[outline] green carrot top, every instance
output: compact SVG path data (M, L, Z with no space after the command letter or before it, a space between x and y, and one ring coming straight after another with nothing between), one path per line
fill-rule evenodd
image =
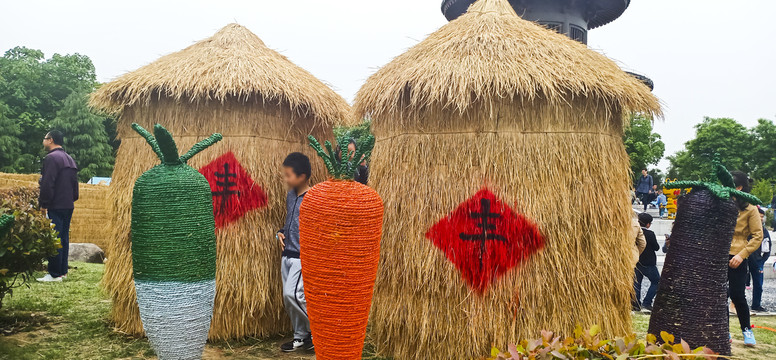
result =
M310 134L308 137L311 146L323 160L329 173L334 179L349 180L354 180L359 164L369 161L375 143L375 139L373 135L368 135L365 141L358 147L354 153L349 153L348 148L349 140L344 137L337 138L338 147L340 156L337 156L330 141L324 141L325 151L317 139Z
M757 197L745 192L737 190L732 176L728 170L715 158L712 162L715 169L715 173L720 183L697 181L678 181L666 183L664 187L668 189L697 188L702 188L707 190L720 199L728 199L732 196L751 204L758 205L763 203Z
M152 148L164 165L175 165L184 164L195 155L221 140L223 137L220 133L216 133L194 145L186 154L180 156L178 152L177 146L170 132L160 124L154 125L154 135L136 123L132 123L132 128L142 136Z
M14 219L15 219L13 215L5 214L1 216L0 217L0 236L4 236L10 229L13 225L14 223Z

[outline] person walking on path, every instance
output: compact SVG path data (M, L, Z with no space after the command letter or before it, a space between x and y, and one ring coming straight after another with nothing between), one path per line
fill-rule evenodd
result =
M771 247L772 244L769 232L767 230L764 225L765 221L765 212L762 208L758 208L761 220L763 224L763 240L760 247L750 255L748 260L749 270L751 277L752 285L753 289L752 304L751 310L757 312L767 312L767 310L761 306L761 302L763 290L764 274L764 265L770 255Z
M665 195L662 190L658 190L656 200L657 205L659 212L659 216L661 219L664 218L667 204L667 199Z
M285 224L282 229L277 232L276 237L283 249L281 263L281 271L284 305L291 322L294 332L294 338L290 341L281 345L281 350L285 352L291 352L301 349L310 350L314 348L312 340L304 290L304 282L302 276L302 267L300 257L299 226L299 210L305 195L310 188L311 165L308 157L301 153L296 152L288 155L283 164L283 177L289 189L286 200L287 211Z
M41 176L39 183L40 190L39 197L39 205L43 213L52 221L61 241L61 247L56 255L48 259L48 274L36 280L44 282L62 281L68 272L69 238L70 224L74 208L74 202L78 200L79 190L77 174L78 170L75 162L65 151L62 146L64 137L61 132L53 130L46 134L43 140L43 145L47 153L42 163Z
M644 207L644 211L647 212L647 207L650 201L648 197L650 192L653 187L653 179L651 175L649 175L645 167L642 171L642 175L639 180L635 190L637 197L642 203Z
M653 231L649 229L653 221L653 217L647 213L640 213L638 219L646 241L646 248L641 254L635 270L634 290L636 295L634 299L633 308L640 309L648 311L652 311L652 302L657 292L660 276L656 263L656 252L660 250L660 246ZM650 286L642 302L640 300L643 278L647 277L650 282Z
M763 240L763 227L760 215L756 207L740 199L735 199L739 208L739 213L730 249L728 274L729 296L735 307L746 346L754 347L757 343L751 328L749 308L745 293L748 265L748 259L753 252L758 251ZM749 193L751 189L749 178L745 173L738 171L731 172L737 190Z

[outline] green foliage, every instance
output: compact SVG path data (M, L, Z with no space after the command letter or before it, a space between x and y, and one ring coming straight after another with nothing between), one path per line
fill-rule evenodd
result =
M755 140L753 144L752 155L751 159L753 166L752 176L756 178L769 179L776 179L776 124L769 120L763 119L759 119L757 125L753 127L750 131Z
M630 126L625 129L623 140L626 150L630 158L633 180L636 182L641 175L641 170L651 165L655 165L662 159L665 150L665 146L659 134L653 132L653 128L652 119L642 114L634 114L631 119ZM658 179L653 175L655 185L659 183ZM658 175L662 178L661 174Z
M696 130L696 137L685 144L685 149L669 157L670 165L668 174L669 178L676 178L684 180L707 180L716 178L715 171L711 161L718 153L720 162L729 169L734 169L749 173L752 169L752 155L753 149L752 145L756 139L743 125L730 118L712 118L706 117L703 122L695 126Z
M30 279L34 271L43 264L44 260L56 254L61 245L51 222L34 205L37 191L33 188L17 188L3 191L0 197L4 200L0 206L0 214L13 215L14 219L13 225L8 233L0 236L0 306L5 295L11 294L13 289L25 285Z
M311 135L308 136L311 146L323 160L331 176L335 179L353 180L358 169L359 164L369 161L373 147L374 147L375 139L373 135L369 134L362 145L358 145L354 154L348 151L349 138L343 136L337 137L338 149L334 149L328 140L324 142L325 149L321 146L320 142Z
M21 151L23 144L19 137L21 134L21 127L12 119L7 116L9 110L5 104L0 103L0 172L10 172L14 170L14 166L19 156L21 155Z
M74 109L75 104L63 113L59 113L65 106L68 98L74 93L85 94L93 91L97 83L94 66L87 56L78 54L66 55L55 54L46 60L42 51L23 47L16 47L7 51L0 59L0 129L0 149L13 146L13 152L0 151L0 170L9 172L32 173L39 171L42 152L41 140L55 118L68 123L83 121L88 110L84 101L79 102L81 109ZM101 155L95 164L81 160L78 165L86 171L82 178L91 173L105 174L112 159L106 163ZM112 124L103 118L103 123L98 126L103 129ZM93 141L97 141L95 135L96 129L88 132ZM100 141L107 143L107 135L99 136ZM96 152L103 154L104 148L98 145ZM76 114L74 119L68 119L67 114Z
M356 148L359 149L364 146L368 146L369 136L373 135L371 128L371 120L365 118L360 124L353 126L336 126L333 130L336 139L343 139L348 140L352 139L356 141Z
M526 360L533 359L556 360L585 359L605 359L628 360L655 358L663 358L678 359L684 356L696 355L692 357L712 359L716 354L711 350L704 347L693 349L683 340L676 343L673 335L663 332L660 341L653 335L647 335L645 339L637 339L636 334L620 338L608 340L601 337L599 326L594 326L589 330L584 331L578 325L573 336L564 339L548 331L541 331L542 339L532 340L524 340L516 345L510 345L506 354L493 347L489 360Z
M770 204L774 194L773 180L769 179L762 179L760 180L755 180L754 184L751 190L751 194L756 197L764 204Z
M79 180L84 182L95 176L110 177L112 173L114 160L113 150L110 145L104 124L105 119L90 112L87 106L88 94L73 91L65 100L63 106L55 118L49 125L51 129L59 130L65 135L64 148L72 156L79 168Z

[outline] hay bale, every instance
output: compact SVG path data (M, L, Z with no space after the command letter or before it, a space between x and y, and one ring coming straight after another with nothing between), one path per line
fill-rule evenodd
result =
M188 148L212 133L220 132L224 139L188 163L197 170L230 152L266 196L266 206L251 211L217 230L217 292L210 335L211 340L247 336L267 336L287 331L289 326L283 307L279 266L281 251L274 237L285 216L285 192L279 169L288 152L301 151L314 155L306 144L306 136L327 137L334 123L345 117L349 109L347 103L328 87L278 53L266 47L258 37L242 26L231 24L214 35L183 50L163 57L152 63L103 86L92 96L91 105L101 110L120 112L117 125L118 135L121 140L110 190L113 241L108 245L108 258L103 284L113 300L112 319L120 331L138 335L142 334L131 271L131 243L129 238L131 190L136 179L153 165L156 155L129 127L134 121L145 128L159 122L173 133L179 148ZM312 155L314 180L323 180L325 176L323 164Z
M108 244L110 235L109 224L112 217L109 212L107 196L109 187L101 185L93 185L80 183L79 188L79 199L76 203L71 224L70 243L93 243L104 249ZM32 200L37 203L38 184L39 174L16 174L0 173L0 189L27 188L34 188L35 194Z
M629 237L630 211L628 192L630 185L629 161L621 139L628 114L634 110L659 115L660 105L648 88L626 74L609 59L572 40L519 18L505 0L481 0L465 15L438 30L371 76L357 94L353 117L371 116L377 141L373 155L370 182L385 201L384 233L371 322L371 336L380 354L401 358L415 358L419 348L431 359L476 358L488 353L491 344L502 347L523 338L539 338L542 328L570 336L577 323L585 327L600 324L605 337L630 333L630 303L633 271L630 255L634 240ZM486 186L505 204L540 227L545 247L488 285L482 294L468 285L452 261L425 236L431 227ZM492 262L495 249L476 253Z

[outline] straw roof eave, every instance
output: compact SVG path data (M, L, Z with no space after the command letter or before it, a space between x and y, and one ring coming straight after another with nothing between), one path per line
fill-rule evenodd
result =
M645 85L626 73L610 59L580 43L531 22L519 18L506 0L481 0L471 6L466 14L447 24L373 74L357 94L353 111L356 117L368 115L376 117L410 111L421 111L431 106L457 110L462 113L475 104L505 99L517 99L530 101L541 99L549 103L566 104L570 99L584 97L602 100L613 112L644 112L658 117L662 116L660 102Z
M256 101L264 103L284 104L300 115L313 117L329 125L336 123L345 118L349 110L347 102L321 81L277 52L266 47L261 40L247 29L237 24L229 24L210 38L198 42L182 50L165 56L151 63L101 86L91 97L90 106L99 111L110 113L120 113L124 108L138 104L146 104L156 99L167 98L190 103L237 101Z

